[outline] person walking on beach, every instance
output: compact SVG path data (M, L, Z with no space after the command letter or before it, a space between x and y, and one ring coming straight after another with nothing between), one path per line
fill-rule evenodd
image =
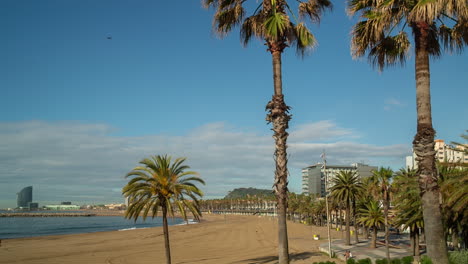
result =
M344 254L345 260L346 262L350 257L350 251L348 250L346 250Z

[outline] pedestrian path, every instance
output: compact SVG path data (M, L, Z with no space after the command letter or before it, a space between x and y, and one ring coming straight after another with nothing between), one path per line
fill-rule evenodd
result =
M381 259L386 258L386 249L384 241L380 238L376 249L371 248L371 239L360 239L360 243L356 243L352 238L351 241L351 245L345 245L344 239L332 240L332 250L336 255L339 258L344 260L344 255L347 250L349 250L355 259L361 259L370 258L374 263L376 259ZM389 251L391 258L400 258L412 255L411 250L409 243L409 239L407 235L401 235L397 236L393 236L390 238L391 246ZM328 241L324 239L324 243L321 244L319 248L322 252L328 253Z

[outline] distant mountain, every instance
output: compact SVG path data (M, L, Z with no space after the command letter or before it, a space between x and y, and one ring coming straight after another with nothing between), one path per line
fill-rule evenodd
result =
M247 195L251 196L250 197L254 196L261 197L274 197L274 194L272 190L263 189L249 188L237 188L227 193L229 194L224 197L224 199L240 199L247 198Z

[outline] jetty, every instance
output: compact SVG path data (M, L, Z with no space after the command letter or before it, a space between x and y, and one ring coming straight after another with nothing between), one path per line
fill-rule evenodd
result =
M96 214L92 213L88 213L82 212L84 213L77 212L79 213L74 212L52 213L43 212L39 213L26 213L16 212L14 213L0 213L0 217L89 217L96 216Z

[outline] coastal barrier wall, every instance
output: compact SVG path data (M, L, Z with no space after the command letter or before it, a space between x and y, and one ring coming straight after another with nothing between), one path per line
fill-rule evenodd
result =
M96 216L96 214L90 213L0 213L0 217L87 217Z

